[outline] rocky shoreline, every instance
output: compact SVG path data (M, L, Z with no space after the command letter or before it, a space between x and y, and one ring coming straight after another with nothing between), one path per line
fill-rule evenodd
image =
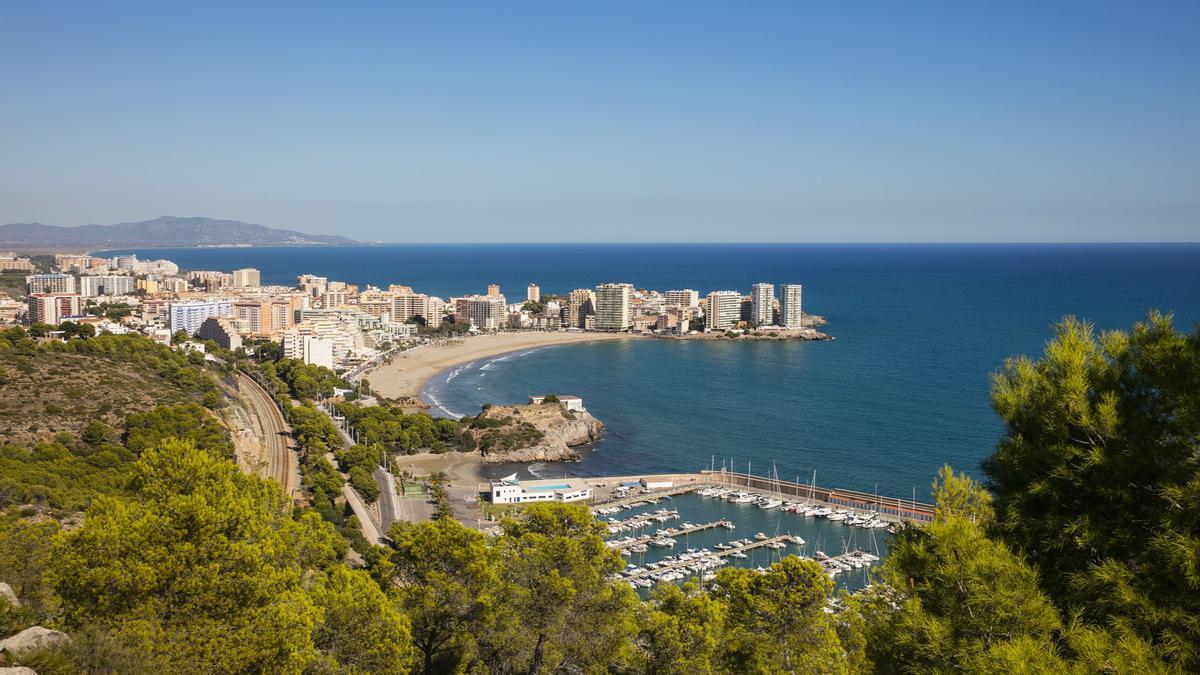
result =
M478 444L482 463L516 463L554 461L578 461L581 457L574 447L594 442L600 438L604 429L603 423L586 411L569 411L557 403L502 406L489 406L472 422L472 431Z

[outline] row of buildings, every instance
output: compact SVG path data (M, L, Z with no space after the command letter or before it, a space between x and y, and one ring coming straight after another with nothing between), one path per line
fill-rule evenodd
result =
M416 337L421 326L437 326L447 321L466 326L474 333L507 330L572 330L662 332L679 334L749 327L801 328L802 287L798 284L774 284L754 283L749 295L730 290L702 294L693 288L658 291L638 289L629 283L605 283L555 296L544 295L536 283L527 284L523 298L510 304L498 285L488 285L486 291L443 299L397 283L384 288L347 283L312 274L299 275L294 284L265 284L258 269L180 271L170 260L143 261L132 255L107 258L61 254L55 258L55 272L27 275L26 321L55 324L68 319L86 320L89 306L130 305L132 315L124 322L151 335L195 334L233 350L248 338L278 341L287 356L332 367L350 367L376 356L381 349Z

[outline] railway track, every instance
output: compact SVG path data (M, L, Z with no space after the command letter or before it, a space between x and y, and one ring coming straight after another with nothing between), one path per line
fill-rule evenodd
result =
M266 390L256 381L243 373L238 374L239 391L245 394L245 401L255 408L257 416L264 428L265 442L268 447L268 458L267 475L279 481L288 495L293 497L298 487L296 481L297 471L296 456L291 447L291 430L277 404Z

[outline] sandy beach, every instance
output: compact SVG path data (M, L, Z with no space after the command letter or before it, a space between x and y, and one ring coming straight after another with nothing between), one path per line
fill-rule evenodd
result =
M627 334L556 332L524 332L474 336L421 346L396 355L391 362L370 371L366 375L373 390L386 397L396 399L415 399L429 379L445 369L482 358L510 352L550 345L609 340L640 339L639 335Z

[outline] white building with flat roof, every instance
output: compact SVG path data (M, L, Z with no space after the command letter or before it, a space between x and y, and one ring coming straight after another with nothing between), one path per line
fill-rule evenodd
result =
M699 292L693 289L683 289L679 290L669 290L664 293L665 301L666 305L676 305L686 307L698 307L700 301L699 296Z
M707 296L706 319L705 325L707 330L725 330L730 328L740 319L742 296L740 292L734 291L714 291Z
M79 294L84 297L91 297L125 295L135 292L135 280L133 276L111 275L84 275L79 278Z
M233 316L233 302L228 299L213 299L215 300L174 302L169 304L167 310L168 326L172 334L182 329L189 335L194 335L206 319L215 316Z
M780 324L786 328L798 329L802 327L802 284L781 284L780 289Z
M596 287L595 321L594 326L596 330L627 330L632 324L632 285L627 283L606 283Z
M495 504L511 504L558 501L563 502L572 502L590 499L592 495L591 488L580 478L569 478L520 481L515 473L509 476L491 481L491 501Z
M774 291L774 285L769 283L754 283L752 287L752 319L757 326L768 326L774 323L773 311Z

